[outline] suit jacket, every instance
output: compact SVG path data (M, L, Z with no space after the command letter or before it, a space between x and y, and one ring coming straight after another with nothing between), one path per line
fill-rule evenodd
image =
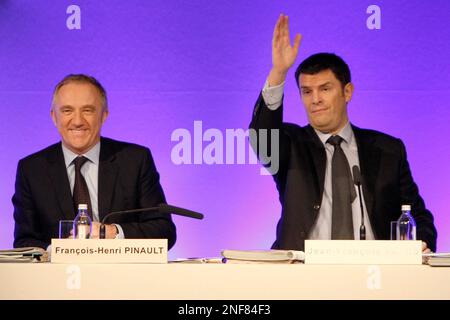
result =
M14 247L35 246L45 248L50 244L52 238L58 238L58 220L73 220L76 215L74 209L71 191L63 154L62 147L60 142L27 157L19 161L16 175L15 192L13 198L15 226L14 235ZM107 214L114 211L152 207L165 202L165 197L159 181L159 176L149 149L145 147L101 137L98 179L98 207L100 220ZM176 240L176 228L170 216L159 215L153 214L140 214L137 222L120 223L126 238L167 238L169 247L173 246Z
M255 107L250 127L256 130L263 129L279 129L280 145L280 163L278 172L273 175L279 193L279 197L282 207L281 217L277 226L276 240L271 248L278 249L289 249L304 250L304 241L308 236L318 216L321 204L324 187L326 163L326 155L325 148L314 130L310 125L303 127L296 125L282 122L283 106L274 111L268 109L260 93ZM407 160L405 147L401 140L376 131L362 129L352 126L358 148L358 154L362 179L362 188L370 222L376 239L390 239L390 222L399 219L402 204L412 204L412 213L417 225L417 238L425 241L430 249L435 251L437 234L433 221L433 216L425 207L424 200L419 196L418 188L413 179Z

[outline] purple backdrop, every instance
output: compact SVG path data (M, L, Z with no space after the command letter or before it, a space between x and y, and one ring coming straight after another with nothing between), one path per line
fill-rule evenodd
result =
M218 256L222 248L268 249L274 239L280 207L272 177L259 175L259 165L174 165L171 160L171 134L177 127L193 131L194 120L203 120L203 129L247 128L254 103L271 66L271 38L274 24L280 12L290 16L291 29L304 35L298 61L317 51L331 51L341 55L350 65L356 90L354 98L349 107L352 122L359 126L380 130L399 137L405 142L413 174L428 207L434 214L439 234L438 251L450 251L450 224L446 202L449 197L450 151L446 140L449 135L450 102L450 29L448 25L449 1L299 1L174 1L36 1L0 0L0 158L0 248L11 247L13 236L12 203L16 166L19 159L60 139L49 115L51 93L55 83L68 73L88 73L98 78L109 92L110 116L103 129L103 135L149 146L153 153L169 203L204 212L206 216L203 221L174 217L178 230L178 242L169 257ZM285 120L303 124L307 121L290 71L285 97L286 101ZM366 26L367 8L374 3L381 8L381 30L371 30ZM72 14L65 11L73 3L81 8L81 29L69 30L65 22Z

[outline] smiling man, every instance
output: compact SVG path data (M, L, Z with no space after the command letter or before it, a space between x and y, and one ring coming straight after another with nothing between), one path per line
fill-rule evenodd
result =
M71 80L67 80L59 84L55 92L52 105L51 114L52 119L62 138L63 145L73 152L78 154L82 154L88 151L100 141L100 130L108 115L108 111L105 99L102 93L102 90L87 82L83 82Z
M55 86L51 111L51 117L61 136L61 141L19 161L13 198L15 226L14 237L14 247L25 247L30 246L47 248L53 238L58 238L58 224L60 220L73 220L79 203L87 203L93 224L91 238L99 238L100 221L110 212L142 208L153 207L166 202L157 171L149 149L145 147L101 137L101 129L108 116L107 94L103 87L95 78L81 74L67 76ZM176 238L176 229L170 216L161 216L141 214L138 221L106 225L106 238L168 238L169 249L174 245Z
M307 58L296 68L295 77L310 125L302 127L295 124L283 123L283 97L286 74L295 62L302 35L297 34L291 46L287 16L280 15L275 27L272 42L272 68L254 109L250 127L256 130L279 130L279 144L277 149L270 151L271 157L278 155L280 161L279 170L273 174L282 208L273 249L289 249L304 250L304 239L360 239L361 211L351 172L354 167L360 168L362 179L362 199L366 232L365 239L390 239L390 222L398 219L401 213L401 205L410 203L417 226L417 239L423 240L423 251L435 250L437 234L431 213L427 210L412 176L406 156L406 150L401 140L373 130L361 129L350 123L347 108L354 90L348 65L337 55L330 53L318 53Z

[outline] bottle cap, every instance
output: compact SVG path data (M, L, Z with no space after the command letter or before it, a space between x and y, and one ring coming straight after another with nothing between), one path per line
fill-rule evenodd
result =
M78 210L87 210L87 204L79 204L78 206Z
M402 205L401 207L401 211L411 211L411 205Z

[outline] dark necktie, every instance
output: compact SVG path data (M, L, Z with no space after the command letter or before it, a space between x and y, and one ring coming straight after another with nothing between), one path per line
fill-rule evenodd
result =
M90 199L89 192L86 182L81 172L81 167L89 160L82 156L78 156L73 162L75 166L75 180L73 192L73 197L75 212L76 214L78 211L78 204L87 204L88 209L88 213L92 220L92 208Z
M349 164L347 159L340 145L343 140L340 136L332 136L326 141L335 147L332 159L332 234L331 239L354 239L352 215L352 203L356 197L355 189L352 180Z

